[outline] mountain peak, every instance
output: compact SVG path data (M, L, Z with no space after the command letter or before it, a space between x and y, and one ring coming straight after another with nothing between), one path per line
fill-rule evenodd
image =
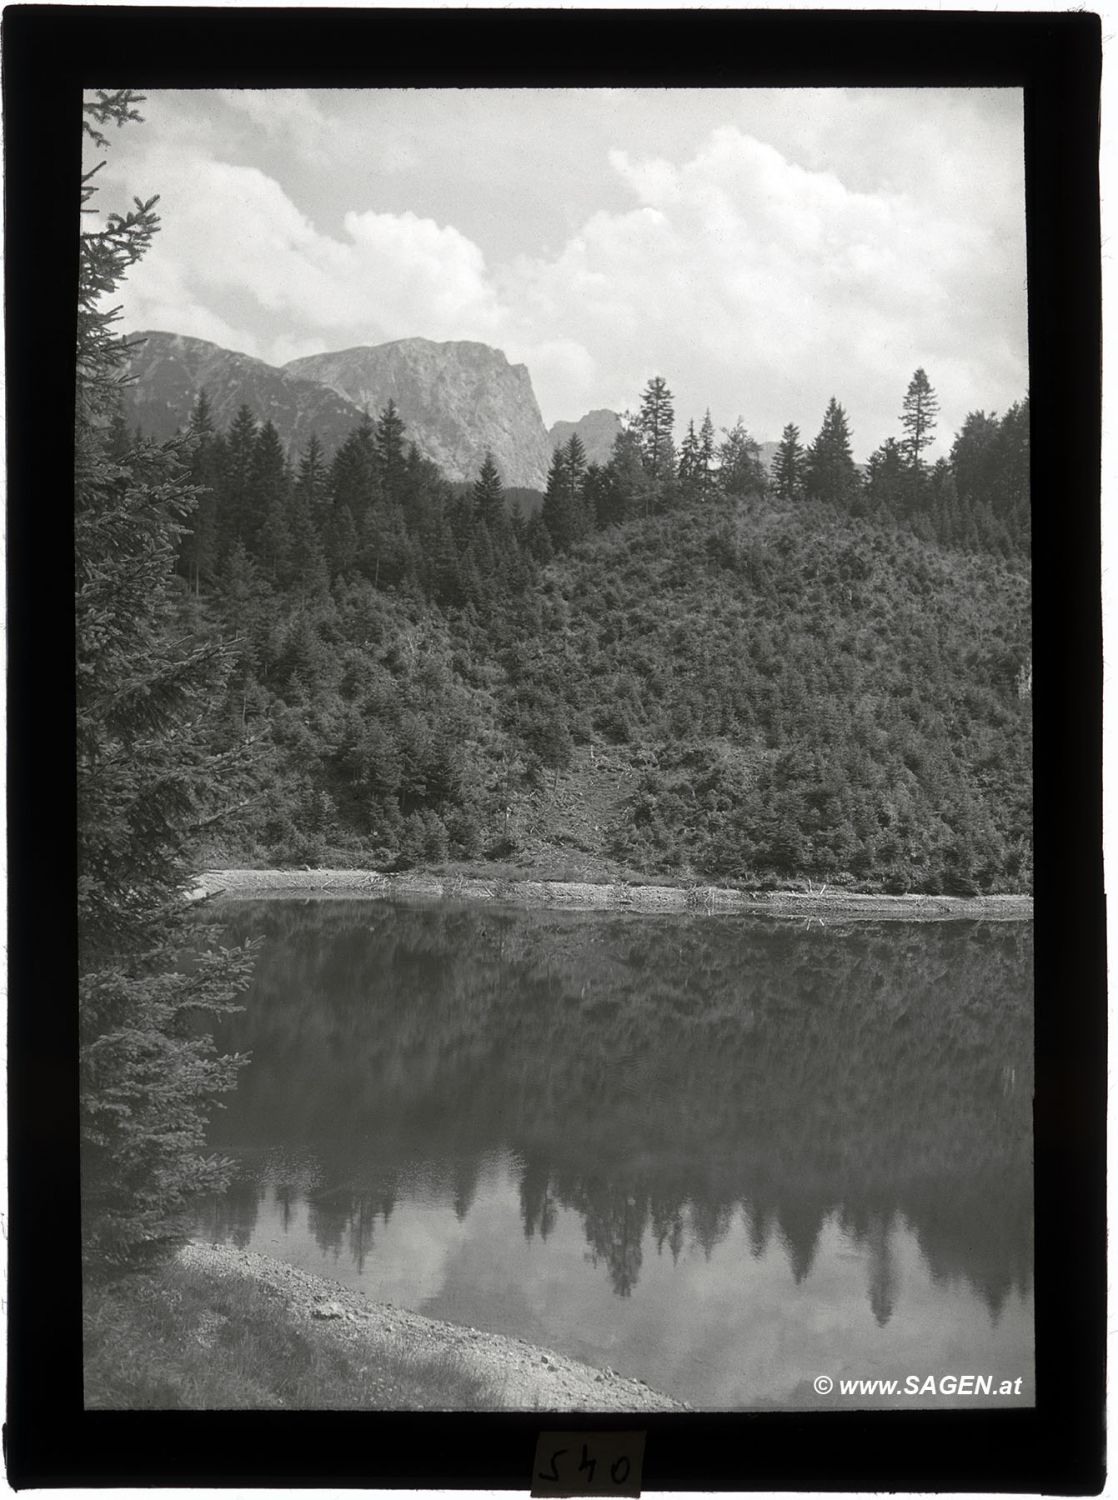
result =
M406 425L417 433L416 444L454 480L475 478L487 452L491 451L506 485L543 488L551 451L526 367L511 365L502 351L474 341L437 342L417 337L292 360L283 369L292 376L316 381L359 408L377 412L393 399Z
M260 421L272 420L289 456L295 457L314 431L329 454L341 444L366 411L375 416L393 399L411 441L453 481L474 480L490 450L506 486L543 489L551 451L526 366L510 364L504 352L476 341L438 342L420 337L302 357L279 367L192 336L148 329L135 335L129 363L133 381L125 390L125 418L159 440L185 428L200 390L207 390L217 427L227 427L242 404L247 404Z

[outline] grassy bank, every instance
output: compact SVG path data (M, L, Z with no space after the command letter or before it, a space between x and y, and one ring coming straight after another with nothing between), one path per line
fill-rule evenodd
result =
M84 1307L85 1405L91 1409L246 1409L491 1410L501 1405L499 1392L452 1352L413 1352L374 1334L356 1340L345 1321L301 1319L273 1286L250 1280L217 1277L175 1260L160 1270L85 1289Z

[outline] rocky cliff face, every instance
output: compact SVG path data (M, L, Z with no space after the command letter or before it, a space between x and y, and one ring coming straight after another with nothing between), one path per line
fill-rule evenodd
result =
M503 353L484 344L469 342L436 343L420 337L373 347L362 347L295 360L283 368L286 375L318 382L357 407L379 413L391 397L419 450L436 462L450 480L473 480L482 466L486 450L491 450L506 486L544 487L551 450L526 366L510 365Z
M125 391L125 416L130 426L140 425L147 436L163 440L186 427L197 394L206 389L216 428L226 429L244 402L259 420L272 420L288 455L295 459L314 431L330 456L367 411L374 419L393 398L406 427L406 437L451 480L474 480L488 450L492 451L505 485L544 488L551 449L526 367L510 365L501 352L479 343L435 343L421 338L299 359L280 369L200 339L150 330L133 337L141 341L131 355L132 384Z
M621 428L621 420L617 413L607 409L595 409L576 422L560 421L555 423L549 431L549 442L552 450L568 443L572 435L577 434L581 439L588 463L606 464L610 460L614 441Z
M169 333L149 331L133 336L144 341L133 350L129 363L134 382L125 389L125 415L130 427L140 425L146 436L162 441L186 427L196 396L204 388L210 401L215 428L225 430L244 402L261 422L271 419L289 456L295 458L314 431L327 452L332 453L361 418L361 410L321 385L297 378L256 359L203 340Z

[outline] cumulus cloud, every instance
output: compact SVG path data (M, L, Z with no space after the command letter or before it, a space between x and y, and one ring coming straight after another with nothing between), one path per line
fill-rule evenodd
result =
M938 170L929 189L916 169L852 187L834 163L806 166L736 125L713 128L683 162L617 149L608 154L619 207L590 213L555 252L489 262L481 246L454 225L408 211L392 213L357 204L327 234L299 209L277 179L257 167L218 160L181 142L147 154L144 167L161 186L165 228L150 256L132 272L125 295L130 326L168 326L280 362L298 353L411 336L489 341L529 367L546 421L578 415L593 406L630 407L651 374L668 377L681 421L710 407L718 426L741 417L759 437L777 436L787 420L813 436L831 393L845 403L861 456L895 430L907 379L922 364L941 393L944 435L975 405L1004 405L1026 389L1023 208L1008 198L991 214L950 212L950 184ZM308 136L327 119L313 99L237 94L233 101L266 134L302 127Z
M641 206L628 212L596 214L554 260L519 263L502 290L510 301L562 322L567 334L588 347L608 349L613 367L637 391L651 373L665 373L677 392L677 411L711 405L726 424L740 411L754 431L773 436L788 419L813 430L832 391L846 403L870 447L894 430L906 381L918 363L950 375L955 406L975 397L992 355L1020 393L1024 387L1024 303L1020 287L1004 277L1004 258L978 221L929 217L917 191L852 191L830 170L807 170L789 161L775 148L733 127L715 129L689 162L676 166L661 158L637 161L622 151L611 152L611 165Z
M124 290L126 310L133 327L151 323L153 311L178 296L195 319L218 298L227 308L240 304L245 332L236 348L258 341L251 333L257 311L288 320L281 337L290 343L293 322L301 334L354 343L423 334L433 338L498 338L507 321L490 284L481 250L452 227L410 214L348 213L342 238L322 233L289 199L277 182L256 168L178 155L153 166L161 182L164 228L151 254L132 272Z

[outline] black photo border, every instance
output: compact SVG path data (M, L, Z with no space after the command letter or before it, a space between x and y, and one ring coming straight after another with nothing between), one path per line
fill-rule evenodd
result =
M611 1416L336 1413L92 1413L82 1410L75 1011L72 523L74 298L82 87L671 86L1005 86L1025 89L1033 498L1037 1030L1036 1157L1037 1408L1031 1410L648 1415L644 1486L651 1490L852 1490L1098 1493L1104 1473L1106 1007L1101 837L1100 282L1098 119L1102 27L1094 14L829 11L317 9L16 5L3 18L6 270L9 878L9 1388L4 1454L13 1487L180 1486L528 1488L537 1434L550 1427L617 1428Z

